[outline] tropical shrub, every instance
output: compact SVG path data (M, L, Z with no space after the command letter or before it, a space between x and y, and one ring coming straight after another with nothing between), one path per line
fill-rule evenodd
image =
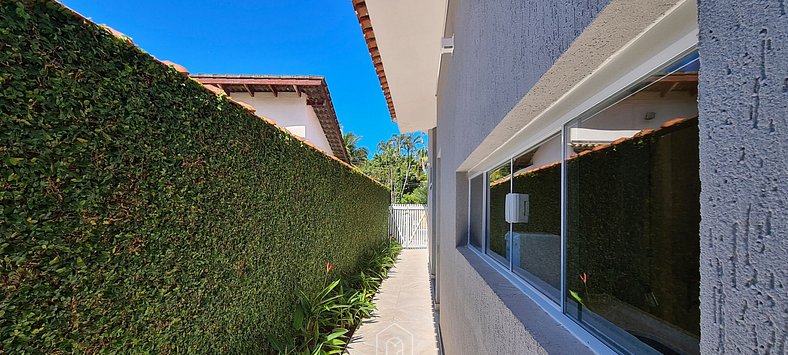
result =
M299 293L316 294L323 286L324 260L331 260L338 275L358 274L364 268L360 260L386 237L389 194L384 187L259 118L223 96L213 94L194 81L53 1L0 1L0 187L0 353L143 353L268 353L267 337L289 334Z
M387 278L389 269L393 266L402 247L394 241L376 249L366 258L362 271L354 275L342 277L330 283L326 283L332 269L332 264L327 263L325 285L323 289L311 296L300 291L300 298L294 313L292 328L289 334L279 338L272 337L269 340L273 348L281 354L338 354L343 352L350 336L362 319L370 317L375 308L373 299L383 280Z

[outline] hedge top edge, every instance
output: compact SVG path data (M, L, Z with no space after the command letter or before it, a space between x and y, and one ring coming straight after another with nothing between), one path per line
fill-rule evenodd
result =
M133 43L132 38L119 31L105 24L99 25L80 13L69 7L58 0L54 1L64 10L72 16L88 25L97 27L107 34L115 38L115 40L125 43L140 53L145 55L153 59L161 65L165 66L177 71L182 74L186 75L190 80L198 85L203 89L217 96L222 97L233 103L239 108L243 109L249 114L259 119L276 128L310 148L319 152L324 156L335 161L349 169L367 178L377 184L389 190L387 186L370 176L364 173L358 168L326 152L304 138L294 134L288 130L276 124L276 121L266 116L255 114L249 104L232 98L225 93L213 90L205 85L190 77L188 74L178 69L183 67L176 63L166 60L161 60L146 52L140 47Z

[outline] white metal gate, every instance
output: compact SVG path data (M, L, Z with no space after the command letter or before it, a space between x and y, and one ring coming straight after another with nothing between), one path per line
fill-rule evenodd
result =
M392 237L397 239L402 246L407 249L420 249L427 248L428 239L427 220L427 206L418 204L395 204L390 207L389 233Z

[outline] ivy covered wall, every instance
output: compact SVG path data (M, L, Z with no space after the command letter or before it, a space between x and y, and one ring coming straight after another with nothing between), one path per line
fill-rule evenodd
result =
M0 353L48 352L265 353L266 336L282 334L291 320L292 305L299 289L311 291L322 286L326 261L332 262L338 274L354 273L365 253L386 237L389 192L382 186L266 122L225 97L216 95L183 75L54 2L29 0L0 2L0 166L0 288Z

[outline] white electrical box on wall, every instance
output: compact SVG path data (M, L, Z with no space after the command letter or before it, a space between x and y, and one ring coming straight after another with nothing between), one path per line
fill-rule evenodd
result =
M529 194L510 193L506 195L505 215L507 223L528 223L529 209Z

